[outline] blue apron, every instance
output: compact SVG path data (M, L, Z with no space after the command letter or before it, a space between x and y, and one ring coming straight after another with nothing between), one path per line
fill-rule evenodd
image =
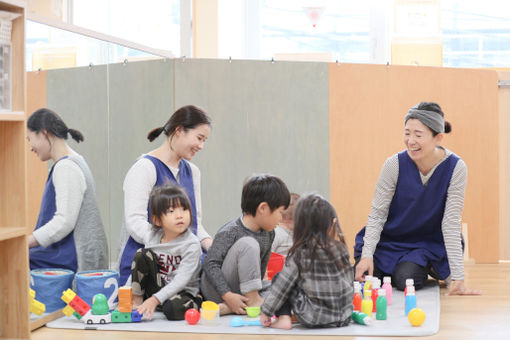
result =
M179 165L180 183L178 183L170 169L161 160L149 155L145 155L144 158L149 159L153 164L156 170L157 177L155 187L170 183L177 184L185 190L190 200L191 204L192 221L189 228L196 236L197 230L197 222L196 205L191 167L188 162L181 158ZM144 247L144 245L137 242L130 236L122 254L120 265L120 284L121 286L125 284L131 272L131 266L134 255L137 250ZM151 223L150 201L147 208L148 214L148 222Z
M406 150L398 153L399 169L399 174L395 192L389 208L389 212L373 257L375 265L384 273L392 274L396 265L402 262L411 262L426 267L430 264L439 276L444 279L451 275L441 227L446 203L448 187L455 167L459 159L456 155L452 154L437 167L425 187L422 183L419 171L415 163L411 159ZM361 256L365 226L357 235L354 250L354 257Z
M77 268L77 258L74 240L74 230L65 237L59 241L52 244L45 248L40 246L29 249L30 269L49 268L64 268L76 272ZM35 229L36 230L48 223L54 216L56 212L56 203L55 190L52 178L55 165L60 161L69 157L65 156L57 161L50 170L43 195L41 205L40 211Z

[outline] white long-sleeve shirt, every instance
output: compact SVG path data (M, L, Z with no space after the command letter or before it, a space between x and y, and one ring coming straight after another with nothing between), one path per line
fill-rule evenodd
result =
M124 218L119 245L119 262L130 235L137 242L143 244L143 237L151 230L152 226L148 221L148 213L147 209L151 192L157 181L157 175L155 167L151 160L145 158L143 154L131 167L126 175L123 186L124 194ZM189 162L191 169L194 189L196 209L196 216L192 216L197 222L197 236L200 241L211 237L202 225L202 211L200 181L200 171L197 166ZM180 181L179 168L170 168L178 183Z
M464 280L464 267L461 240L461 223L467 178L467 168L465 162L460 158L453 171L447 193L447 197L444 214L442 222L442 231L449 264L451 273L450 279L455 280ZM361 258L372 257L378 244L383 227L386 222L391 202L395 193L399 172L398 154L394 154L386 160L383 166L376 186L375 193L366 227L364 239L364 244ZM426 175L420 174L423 185L426 185L437 167L441 163L452 154L452 151L445 149L445 157Z

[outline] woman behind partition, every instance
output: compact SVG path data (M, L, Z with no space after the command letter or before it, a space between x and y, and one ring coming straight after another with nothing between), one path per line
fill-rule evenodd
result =
M38 219L34 232L28 237L30 264L31 269L44 268L63 268L75 271L102 269L108 268L108 256L107 241L96 199L95 186L91 172L84 158L69 147L66 142L69 134L77 142L84 141L84 136L78 130L68 128L60 116L51 110L44 108L35 111L27 120L27 137L32 151L44 162L52 159L54 163L49 173L44 192Z

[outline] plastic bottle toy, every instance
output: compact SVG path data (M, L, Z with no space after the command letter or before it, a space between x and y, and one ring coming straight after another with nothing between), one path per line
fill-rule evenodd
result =
M353 305L353 309L356 311L361 311L362 298L361 295L361 285L359 282L355 281L354 284L354 290Z
M387 276L383 278L383 284L382 288L385 289L386 293L387 304L390 305L392 304L392 292L391 277L389 276Z
M374 278L372 282L372 296L371 296L373 303L373 307L372 312L374 312L374 314L377 310L376 303L378 297L378 293L380 288L380 281L376 278Z
M364 293L364 297L362 301L362 304L361 311L371 317L372 317L373 303L372 299L371 298L371 291L369 290L365 290Z
M416 308L417 304L414 286L408 286L407 289L407 294L405 298L405 312L406 316L408 315L409 311L415 308Z
M414 280L411 278L407 279L406 280L406 287L404 293L406 297L408 290L409 285L414 287Z
M351 319L355 322L362 325L369 325L373 324L373 319L366 314L362 312L357 311L353 311L352 316L351 314Z
M384 289L379 289L379 292L378 297L376 303L377 306L376 317L377 320L386 320L387 318L387 309L386 290Z

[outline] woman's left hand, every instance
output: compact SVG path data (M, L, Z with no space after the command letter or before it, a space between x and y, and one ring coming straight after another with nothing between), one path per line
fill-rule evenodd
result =
M468 289L470 288L466 287L463 280L452 280L449 286L448 291L445 295L449 296L454 295L482 295L482 291L480 290Z
M30 234L27 239L29 248L33 248L39 246L39 244L38 242L33 235L34 234Z

